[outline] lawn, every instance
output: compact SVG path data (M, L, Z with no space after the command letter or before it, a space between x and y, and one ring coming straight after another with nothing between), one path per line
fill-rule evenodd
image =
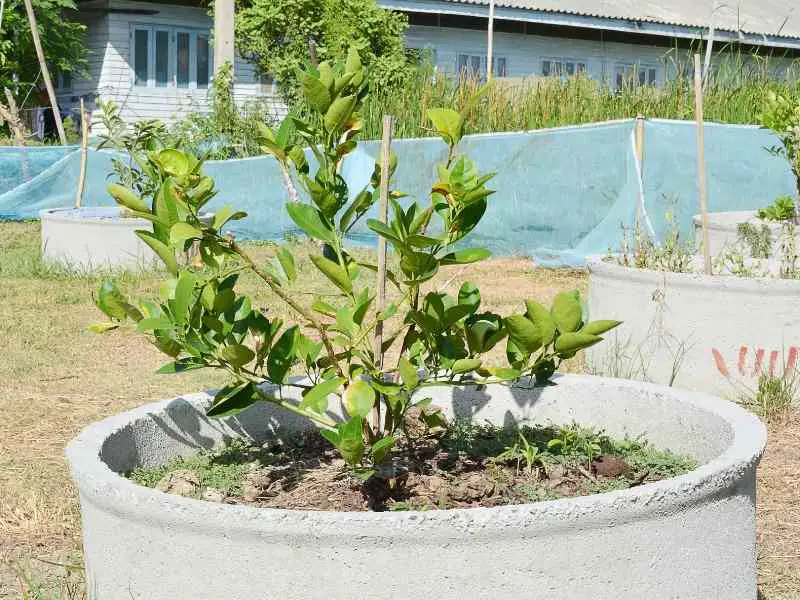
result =
M46 268L39 261L39 229L37 223L0 223L0 415L0 598L82 599L80 563L80 525L77 497L69 478L63 455L64 446L83 426L99 418L154 400L220 384L221 379L213 372L197 371L172 376L156 375L154 371L164 361L159 352L133 331L117 331L102 335L88 332L87 325L103 319L91 300L99 279ZM800 486L796 477L800 466L800 417L796 414L782 423L771 423L769 448L759 471L759 573L762 597L768 600L793 600L800 597L800 550L796 541L800 531ZM586 287L586 277L582 272L535 269L528 259L502 257L463 269L453 268L432 283L455 291L467 275L483 289L485 307L503 313L520 308L523 299L533 297L549 302L559 290ZM119 277L123 290L132 296L153 294L158 280L154 274L137 277ZM307 246L296 244L300 283L304 289L326 289L303 256ZM280 314L283 309L251 280L246 280L258 303ZM272 244L252 244L249 248L258 260L266 260L274 253ZM580 371L581 363L572 363L568 368Z

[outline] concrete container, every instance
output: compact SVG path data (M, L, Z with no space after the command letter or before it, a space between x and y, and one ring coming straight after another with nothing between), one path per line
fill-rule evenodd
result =
M597 426L616 436L643 434L657 446L693 455L703 464L683 476L611 493L523 505L421 512L319 512L271 509L211 503L170 495L136 485L119 474L139 466L151 467L234 438L261 440L288 435L308 425L296 416L264 403L226 420L208 420L203 413L212 397L201 393L145 406L87 427L68 447L67 455L80 492L87 583L94 600L346 600L359 599L404 600L435 598L439 600L642 600L756 600L755 471L766 441L765 429L756 417L735 405L711 396L631 381L581 376L558 376L555 385L531 390L494 385L480 389L430 388L425 391L451 415L498 423L580 423ZM292 389L284 397L298 399Z
M44 262L80 271L109 270L127 270L151 269L162 264L156 255L134 232L140 229L151 231L152 224L146 219L122 217L120 207L49 208L40 211L41 229L41 253ZM203 219L212 219L214 214L208 213Z
M765 278L747 278L674 273L630 268L599 260L590 265L588 312L591 318L623 319L624 324L606 335L606 341L587 350L587 360L592 373L638 379L711 393L733 399L754 389L761 374L779 375L796 369L800 344L800 281Z
M779 222L763 220L756 217L754 211L731 211L708 213L709 244L711 256L716 258L724 249L737 247L738 241L738 224L747 222L759 229L765 224L769 229L772 241L772 249L771 256L778 258L782 255L781 248L782 231L783 225ZM694 215L693 220L693 226L695 245L699 251L702 247L702 222L701 215ZM795 235L795 247L800 253L800 226ZM745 257L750 257L750 250L746 243L743 247Z

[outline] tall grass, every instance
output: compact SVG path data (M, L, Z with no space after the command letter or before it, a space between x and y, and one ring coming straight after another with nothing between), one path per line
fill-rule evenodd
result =
M606 84L580 75L564 79L533 77L520 80L496 80L470 114L466 130L471 133L536 129L634 117L641 114L648 118L694 119L694 84L687 61L665 56L669 72L678 74L661 87L628 85L619 90L612 89ZM705 120L729 123L758 123L762 100L767 90L775 89L796 97L800 96L798 81L800 66L793 64L778 74L776 60L735 53L719 54L715 58L704 96ZM420 66L402 92L374 92L369 98L364 109L366 139L380 139L382 115L389 114L396 116L396 137L422 137L432 135L425 115L428 108L436 106L462 106L484 83L468 76L458 80L451 76L436 72L429 66Z

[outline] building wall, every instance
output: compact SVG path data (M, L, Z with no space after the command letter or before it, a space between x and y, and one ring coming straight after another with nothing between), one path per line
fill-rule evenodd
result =
M94 107L94 97L114 101L120 106L122 117L127 120L154 118L169 121L180 118L193 111L204 112L208 110L208 89L166 87L158 88L133 85L133 60L132 53L133 25L155 25L181 27L211 31L214 24L206 9L158 3L147 3L123 0L110 0L110 7L116 9L158 10L156 14L129 14L117 12L102 15L88 21L87 40L91 54L88 80L75 80L71 92L61 93L60 100L66 108L77 105L82 94L89 106ZM235 62L236 81L234 87L234 94L238 102L243 104L250 100L261 99L271 103L275 103L272 85L262 84L253 65L237 56ZM96 109L93 115L93 132L98 132L99 115Z
M667 62L664 57L669 50L665 47L618 43L605 43L598 40L571 39L514 33L494 32L494 55L506 59L507 77L520 78L542 75L542 60L568 59L574 62L584 62L587 66L587 74L594 79L607 80L614 72L617 65L639 64L656 68L656 84L662 84L667 76ZM411 25L407 33L406 39L408 47L429 48L435 51L435 60L438 67L447 73L456 73L458 54L479 55L486 56L487 35L486 31L427 26Z

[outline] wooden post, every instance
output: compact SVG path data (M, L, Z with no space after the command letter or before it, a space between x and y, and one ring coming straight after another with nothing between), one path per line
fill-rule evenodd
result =
M58 107L57 100L48 69L42 47L35 15L32 5L31 0L24 0L24 2L30 26L33 41L43 78L53 112L53 114L61 144L66 146L67 142L60 113Z
M493 77L493 30L494 22L495 0L489 0L489 16L488 21L487 44L487 81L491 81Z
M640 114L636 116L635 127L635 146L637 161L639 165L640 174L643 179L644 165L644 131L645 117ZM644 195L640 187L639 200L636 211L636 221L635 226L639 229L644 209Z
M82 134L81 141L81 158L78 184L75 201L75 207L78 208L81 206L85 185L88 157L88 136L89 127L87 115L85 111L83 96L80 101L81 130Z
M708 276L712 274L712 266L710 253L707 206L707 189L704 150L704 130L702 74L701 57L697 52L694 56L694 77L696 117L698 182L702 229L703 249L705 272Z
M394 122L394 116L384 114L382 128L381 162L379 196L379 207L378 220L382 223L386 223L388 219L388 205L390 174L390 152ZM385 309L386 302L387 247L385 238L378 236L378 244L376 298L376 312L379 313ZM381 370L384 364L383 339L383 321L377 321L374 333L373 349L378 366ZM377 403L373 415L373 427L376 431L380 429L380 403Z

